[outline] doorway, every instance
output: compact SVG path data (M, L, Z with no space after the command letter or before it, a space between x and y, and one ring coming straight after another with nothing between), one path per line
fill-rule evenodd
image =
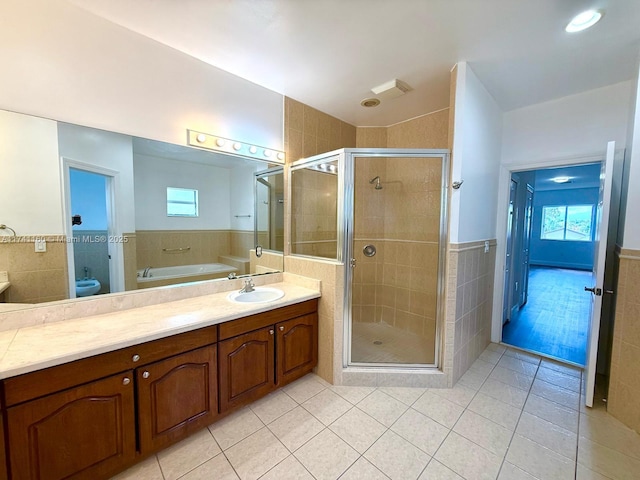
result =
M600 162L588 164L512 172L506 244L505 283L503 309L502 342L507 344L584 367L586 360L590 312L590 296L583 291L590 281L594 258L596 209L598 203Z
M105 169L63 158L65 195L65 227L67 242L67 256L70 298L86 297L119 291L116 272L114 272L113 259L117 254L112 250L115 242L114 200L114 175Z

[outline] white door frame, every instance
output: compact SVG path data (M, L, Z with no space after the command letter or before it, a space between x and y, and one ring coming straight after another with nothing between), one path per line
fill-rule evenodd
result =
M598 153L575 156L553 158L532 163L520 164L501 164L499 174L499 187L498 194L496 231L497 235L496 258L494 276L494 286L502 285L504 276L506 248L505 244L508 215L510 181L512 174L524 171L578 165L605 161L605 152ZM502 310L504 298L503 288L494 288L493 297L491 341L499 344L502 340Z
M124 265L123 242L118 240L123 238L122 232L118 228L116 201L116 194L119 182L119 172L92 164L64 157L60 157L62 177L61 181L62 191L64 233L67 245L67 254L69 298L76 298L75 291L75 269L73 235L71 220L72 211L71 204L70 168L102 175L106 177L107 210L108 230L108 250L110 258L109 265L110 289L111 293L124 291Z

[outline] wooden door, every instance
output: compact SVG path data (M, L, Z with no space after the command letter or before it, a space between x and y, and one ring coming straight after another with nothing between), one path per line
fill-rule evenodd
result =
M218 415L217 384L216 345L210 345L136 369L138 400L138 416L141 453L146 454L160 449L212 423Z
M277 338L276 342L277 360L277 385L282 386L310 372L317 363L318 351L318 329L317 314L311 314L289 320L276 325Z
M220 411L223 412L249 403L267 394L275 388L274 326L264 328L223 341L219 343Z
M11 476L13 480L37 480L82 479L93 480L105 478L133 463L136 453L133 371L120 374L8 408L7 419Z

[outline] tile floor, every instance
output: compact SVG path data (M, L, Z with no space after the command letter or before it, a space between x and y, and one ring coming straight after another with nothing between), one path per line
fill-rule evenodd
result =
M426 338L390 325L384 322L354 322L352 333L352 362L374 363L435 364L435 340Z
M602 401L591 410L584 407L580 392L581 370L492 343L453 389L343 387L330 385L311 374L218 422L114 478L144 480L308 479L313 480L442 479L559 480L640 479L640 436L607 414Z

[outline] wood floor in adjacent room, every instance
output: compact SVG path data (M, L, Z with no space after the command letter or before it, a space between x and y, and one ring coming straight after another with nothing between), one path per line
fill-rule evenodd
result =
M590 308L590 296L583 288L591 283L591 271L540 267L531 267L529 278L529 290L528 300L517 316L503 327L503 339L504 343L581 365L585 365Z

